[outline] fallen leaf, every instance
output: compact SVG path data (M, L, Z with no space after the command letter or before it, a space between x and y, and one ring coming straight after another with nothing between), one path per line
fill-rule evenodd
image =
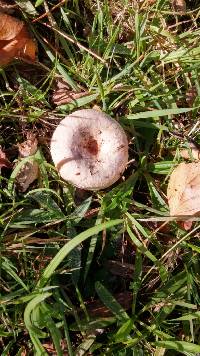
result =
M1 174L1 169L2 167L11 168L11 166L12 166L10 161L7 159L6 155L2 150L1 145L0 148L0 172Z
M35 60L36 45L29 34L24 22L21 21L7 14L0 12L0 66L4 66L10 62L15 58L25 59L33 61Z
M185 13L186 11L186 4L185 0L172 0L172 5L173 9L175 12L179 12L180 14L181 15Z
M19 153L19 158L22 158L27 157L36 153L37 149L38 143L36 136L32 133L28 133L27 135L27 139L26 141L22 143L17 145Z
M87 95L89 93L85 91L79 92L73 92L66 82L63 79L59 78L61 79L57 80L55 88L52 96L52 100L53 104L57 105L57 106L65 104L68 104L73 102L79 98Z
M31 184L38 178L39 172L39 168L38 164L34 159L30 158L30 161L26 162L22 167L16 177L16 183L19 191L24 192L29 188L30 184ZM37 150L37 148L38 142L36 138L33 134L30 134L26 141L20 144L18 144L19 155L19 159L31 156L35 154Z
M170 216L192 216L200 214L200 162L197 163L182 163L178 165L172 173L170 177L168 186L167 193L168 202L170 210Z

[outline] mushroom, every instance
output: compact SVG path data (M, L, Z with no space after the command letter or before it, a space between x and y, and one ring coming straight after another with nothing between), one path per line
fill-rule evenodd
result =
M106 114L93 109L82 109L74 112L63 119L54 131L51 141L51 153L53 161L62 178L79 188L87 190L98 190L109 187L119 179L127 164L128 160L128 143L126 135L123 129L118 122Z

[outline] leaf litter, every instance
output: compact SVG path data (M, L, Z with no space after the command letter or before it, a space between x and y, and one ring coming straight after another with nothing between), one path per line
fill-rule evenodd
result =
M28 141L28 137L26 141L22 144L20 144L18 145L19 151L19 159L23 159L25 157L29 157L33 152L34 155L35 150L29 150L28 145L26 145L24 144ZM56 105L60 105L64 102L60 102L64 99L62 98L65 96L69 89L66 88L66 91L63 90L63 92L57 93L55 93L55 95L58 94L55 100L54 104ZM127 272L124 272L124 268L123 267L127 267L128 269L128 266L123 263L123 266L122 264L119 266L115 264L116 267L113 268L113 271L117 273L115 274L120 277L119 270L122 266L121 273L122 277L127 277L123 275ZM95 316L96 312L96 310L97 308L99 313L100 311L100 316L105 313L106 316L108 312L108 308L107 310L101 309L105 307L101 306L98 309L98 305L95 305L93 310L89 312ZM190 104L187 100L188 106L191 106L192 106L193 102L192 102L195 95L195 91L194 94L194 96L192 92L190 92L188 96L192 99L191 100L192 104L190 105ZM73 100L76 100L77 96L76 98L76 95L82 94L80 93L72 93L74 96ZM148 2L150 3L157 2L153 0L151 1L144 1L144 4ZM124 299L128 299L128 298L125 294L121 297ZM162 294L162 290L159 286L158 290L158 294L160 290ZM160 307L168 305L163 303ZM48 340L47 343L45 340L47 347L51 345L48 344ZM119 283L118 284L117 282L117 286L120 291ZM146 294L145 296L146 291L145 289L144 297L145 298L146 298ZM197 159L194 155L192 152L194 159ZM132 272L130 269L130 278L132 273ZM130 300L130 305L128 309L129 309L131 305L131 301ZM151 320L148 320L148 321L150 325ZM70 101L66 101L63 103L67 103ZM172 274L172 282L174 277ZM146 300L144 299L144 305L146 302ZM68 97L66 98L64 98L65 99L69 100ZM59 97L59 94L61 94L61 97ZM23 173L23 170L21 170L21 173ZM112 268L115 265L111 265ZM118 277L117 281L118 283L119 278ZM159 311L155 309L155 312ZM50 346L49 349L48 351L50 352ZM71 96L71 92L69 93ZM175 258L171 258L172 260ZM171 237L172 236L168 237L171 238ZM177 237L178 236L174 237L177 238ZM142 319L143 318L139 319L142 320ZM42 345L45 346L45 345L46 344ZM162 309L161 312L162 314ZM35 145L37 146L37 144ZM37 149L37 147L35 148ZM30 153L31 151L32 153ZM189 158L191 158L190 156ZM63 97L62 96L63 94ZM33 145L34 147L34 144ZM191 149L192 151L192 148ZM19 179L19 176L18 177ZM42 258L41 259L42 261ZM134 292L135 294L135 291ZM184 296L183 297L184 299ZM136 321L137 323L137 320ZM162 328L162 325L161 326Z
M6 156L5 152L2 150L1 145L0 148L0 172L1 174L1 169L2 167L11 168L12 166L11 162L10 162Z
M39 166L37 162L32 158L30 158L30 160L23 165L18 173L16 177L16 183L19 191L24 192L28 189L31 184L38 178L39 174ZM37 151L38 143L37 139L34 134L30 133L29 133L27 137L27 140L22 143L17 145L18 146L19 156L19 161L24 158L34 155Z
M168 186L167 191L167 195L170 212L170 216L198 216L200 213L200 162L195 163L188 163L182 162L175 168L170 177ZM186 224L182 224L186 230L191 227L191 223L187 224L186 220ZM190 222L193 220L191 218Z
M88 95L88 92L86 91L77 92L73 92L67 83L61 78L60 78L56 80L55 87L52 96L52 103L56 105L57 106L65 104L73 103L73 102L82 97Z
M4 66L10 63L14 58L18 58L24 60L35 61L36 51L36 44L33 39L32 39L24 22L14 17L0 11L0 66Z

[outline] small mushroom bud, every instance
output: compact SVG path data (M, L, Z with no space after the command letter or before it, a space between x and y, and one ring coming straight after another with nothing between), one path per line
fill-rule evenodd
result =
M119 179L127 164L128 160L128 143L126 135L119 123L106 114L92 109L77 110L63 119L54 131L51 141L51 153L53 161L62 178L79 188L87 190L98 190L109 187Z

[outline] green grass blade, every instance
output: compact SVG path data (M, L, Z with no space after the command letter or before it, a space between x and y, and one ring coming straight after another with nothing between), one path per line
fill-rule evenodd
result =
M169 320L172 321L188 321L196 319L200 319L200 312L197 311L197 312L186 314L180 317L173 319Z
M120 328L114 336L115 343L116 342L125 342L129 336L130 333L133 327L133 323L131 319L130 319L125 322L124 322Z
M154 343L152 343L156 346L163 347L167 349L175 350L181 353L187 352L198 353L200 352L200 345L198 345L191 343L183 341L170 341L166 340L168 341L158 341Z
M94 93L96 94L87 95L76 99L72 99L71 103L65 105L61 105L56 109L63 111L70 111L74 109L79 108L93 102L94 101L99 97L99 93Z
M86 281L87 275L89 271L93 258L97 242L98 236L99 235L93 235L90 241L89 250L88 248L88 253L85 265L84 277L84 281ZM102 212L100 208L96 222L96 224L97 226L102 223Z
M135 268L133 276L133 281L130 286L130 287L132 290L133 295L132 306L132 313L134 316L136 305L137 297L142 281L141 276L142 278L142 258L141 253L140 251L136 251L135 262Z
M177 108L179 109L173 108L175 109L170 109L156 110L141 112L135 114L127 115L126 118L132 120L137 120L143 118L152 118L157 119L162 116L178 115L182 113L190 112L191 111L195 109L193 108Z
M130 237L134 244L138 247L140 251L148 257L151 261L155 263L158 262L157 258L141 243L132 231L128 225L127 227L127 231Z
M37 0L35 4L35 7L37 7L41 5L44 1L45 0Z
M40 294L39 294L32 299L27 305L24 312L24 321L26 326L29 331L34 333L35 334L40 336L44 336L44 333L41 333L41 331L33 325L31 317L32 311L43 301L47 298L51 296L52 293L48 292Z
M129 319L129 317L125 310L122 307L116 300L108 290L98 281L95 284L95 288L98 295L101 300L112 312L118 320L122 323L127 322Z
M131 227L127 226L127 231L130 237L133 242L138 248L140 252L146 255L157 267L159 271L161 279L163 282L167 280L168 274L165 268L161 263L156 257L156 256L149 251L138 239L130 228ZM127 215L129 215L128 213Z
M47 298L51 296L51 293L44 293L38 295L29 302L26 307L24 313L24 320L26 327L28 330L32 341L34 345L36 350L36 355L38 352L38 355L47 355L39 339L39 337L43 337L46 335L42 331L33 325L31 317L32 311L43 301Z
M56 326L56 325L48 311L47 307L46 309L44 303L41 303L41 309L43 312L45 322L46 326L49 330L51 334L52 339L54 344L57 356L63 356L62 350L60 345L62 337L60 331Z
M113 227L113 226L121 224L124 221L121 219L115 219L117 220L112 220L93 227L79 234L60 249L60 250L52 260L44 271L42 276L38 283L38 287L41 287L46 286L45 285L56 269L66 256L76 247L84 241L90 237L96 234L105 229Z
M4 260L1 264L1 268L5 270L14 280L18 283L27 291L29 291L28 287L25 284L22 280L17 274L14 270L12 264L10 262L7 258L4 258Z

